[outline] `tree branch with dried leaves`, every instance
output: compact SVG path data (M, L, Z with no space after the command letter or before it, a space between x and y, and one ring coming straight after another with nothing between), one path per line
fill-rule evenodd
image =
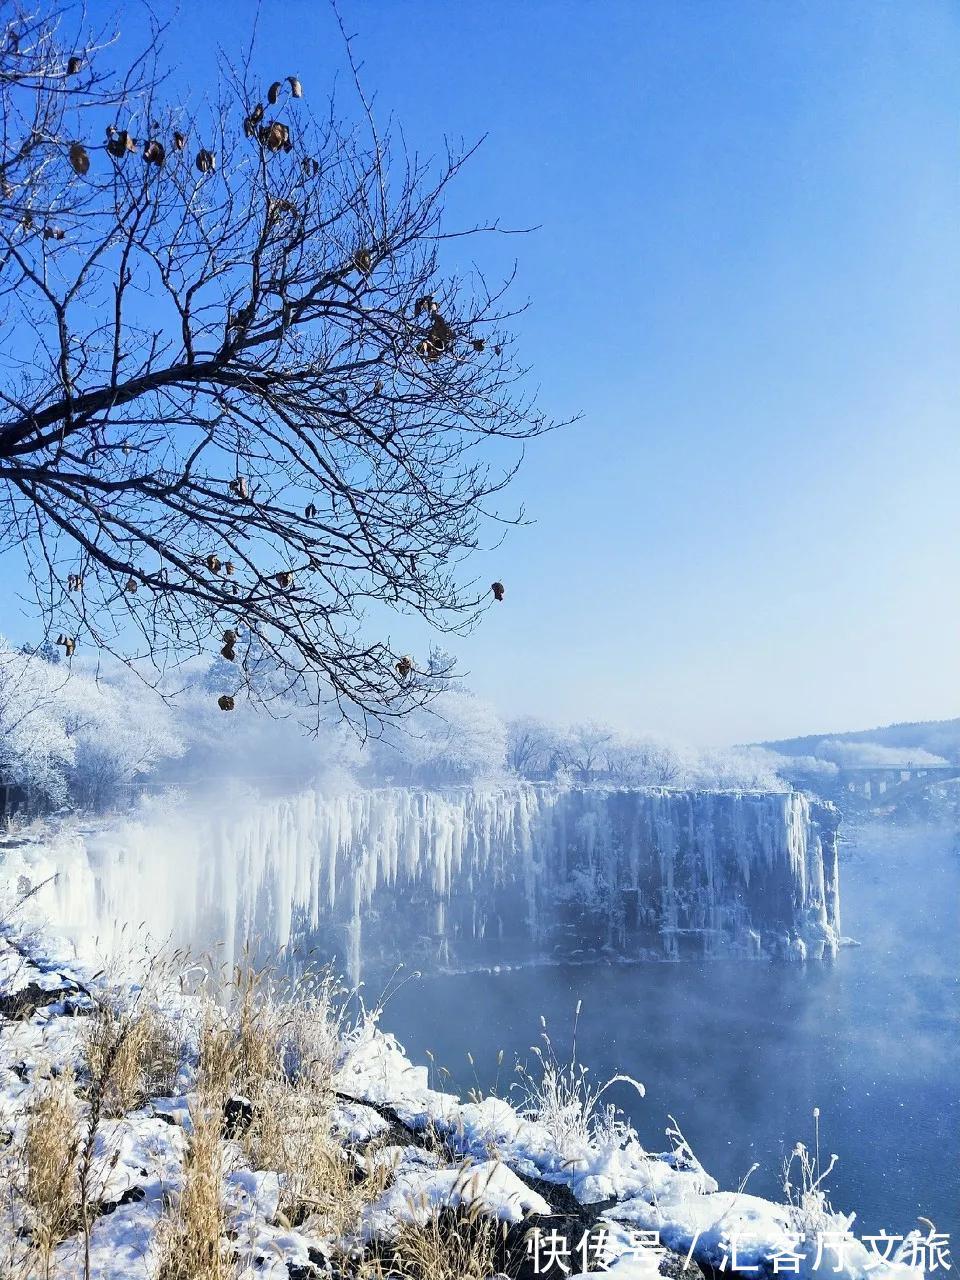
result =
M455 237L500 229L495 225L446 229L444 199L470 151L425 165L367 126L344 123L330 106L316 118L296 75L260 86L246 69L228 75L207 103L195 109L164 101L157 61L159 33L125 73L106 69L117 50L112 33L64 44L62 15L30 17L19 11L0 30L0 495L8 542L22 546L48 632L66 648L95 646L135 662L149 657L158 671L190 654L222 652L236 664L239 694L249 645L271 656L284 688L321 704L329 700L362 726L406 712L437 688L364 624L370 605L416 614L448 632L472 626L490 595L463 580L463 561L506 523L495 503L516 471L525 442L552 426L523 393L505 290L443 268L444 250Z

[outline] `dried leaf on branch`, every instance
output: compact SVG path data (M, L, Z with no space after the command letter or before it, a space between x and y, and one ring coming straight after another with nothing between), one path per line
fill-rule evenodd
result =
M137 152L136 142L132 135L126 130L118 130L115 125L109 125L106 132L107 136L106 148L110 155L118 159L123 159L129 154Z
M83 176L89 171L90 165L89 155L85 147L80 142L74 142L71 146L69 152L69 159L72 167L78 175Z
M515 308L478 270L468 281L455 275L447 232L483 235L444 218L444 203L466 157L453 154L431 167L407 153L400 130L373 137L324 103L314 118L297 75L282 75L263 95L232 74L175 99L151 75L149 58L114 76L94 47L63 39L55 23L39 22L29 44L0 16L0 58L36 58L37 77L26 86L0 76L0 107L7 118L40 119L42 143L24 155L0 138L0 304L6 308L0 330L0 518L4 528L31 529L23 548L46 629L70 656L79 641L162 666L209 647L236 662L237 646L223 626L241 611L278 687L339 711L368 729L427 700L436 682L414 678L414 660L366 630L378 604L415 615L455 632L483 612L462 559L511 518L500 501L527 442L548 429L510 361L457 358L490 349L478 333L501 334ZM70 596L63 565L87 565L89 589ZM102 165L83 128L108 128Z

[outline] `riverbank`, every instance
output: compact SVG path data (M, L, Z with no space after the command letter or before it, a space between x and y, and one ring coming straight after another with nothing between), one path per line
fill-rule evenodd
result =
M14 1280L128 1280L139 1275L164 1280L304 1280L323 1275L420 1278L561 1276L605 1270L623 1280L726 1270L755 1275L796 1267L800 1275L920 1280L907 1248L884 1259L852 1233L852 1219L831 1212L807 1153L798 1154L792 1204L718 1188L675 1128L667 1151L649 1152L577 1064L558 1061L544 1038L533 1070L517 1079L516 1106L496 1094L460 1098L442 1072L411 1063L376 1011L348 1010L330 979L312 974L285 988L242 968L221 976L183 957L152 957L114 977L59 959L56 940L8 921L0 950L0 1095L4 1195L0 1231L4 1276Z

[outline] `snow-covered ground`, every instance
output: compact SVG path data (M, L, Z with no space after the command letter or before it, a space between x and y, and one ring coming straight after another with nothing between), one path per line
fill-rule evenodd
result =
M278 1213L279 1177L275 1170L249 1168L239 1143L226 1135L223 1185L235 1277L288 1280L325 1274L323 1266L396 1235L404 1223L425 1221L442 1206L471 1206L517 1229L551 1226L528 1244L527 1275L585 1274L554 1230L559 1217L571 1223L570 1203L594 1207L596 1250L591 1266L625 1280L647 1280L666 1271L672 1253L705 1265L755 1275L782 1270L803 1276L840 1276L852 1280L920 1280L923 1248L917 1233L885 1252L855 1238L851 1220L831 1213L815 1190L799 1205L777 1204L739 1191L721 1191L677 1133L671 1151L648 1154L624 1119L598 1108L591 1120L570 1099L564 1107L518 1109L499 1097L465 1100L435 1087L427 1067L411 1063L394 1037L369 1016L344 1029L336 1051L332 1124L349 1160L385 1162L390 1169L352 1239L333 1239L293 1227ZM17 931L8 923L0 947L0 996L5 1016L0 1024L0 1128L7 1136L3 1154L11 1186L1 1223L3 1256L15 1256L31 1221L18 1188L18 1159L31 1103L53 1078L70 1071L84 1080L83 1033L103 978L83 966L56 959L57 937ZM95 1133L96 1207L90 1233L90 1280L129 1280L156 1275L158 1226L183 1189L183 1156L190 1138L196 1084L189 1031L197 1015L191 996L172 992L168 1012L184 1030L185 1054L172 1097L156 1097L134 1112L99 1122ZM56 1248L49 1280L77 1280L85 1274L81 1239L73 1235Z

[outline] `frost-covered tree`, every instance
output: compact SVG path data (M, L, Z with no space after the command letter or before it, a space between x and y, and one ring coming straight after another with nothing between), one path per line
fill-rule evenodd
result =
M606 750L607 775L614 781L626 785L660 786L677 785L689 769L689 761L676 746L651 738L617 734L612 736Z
M603 778L607 772L608 752L614 740L615 734L613 729L596 721L591 721L573 725L557 745L557 762L580 782L588 782Z
M556 770L559 750L564 739L563 731L533 716L524 716L509 721L506 727L507 735L507 750L506 759L508 767L519 776L535 780L551 778Z
M64 680L63 675L37 655L12 648L0 637L0 782L21 787L37 800L49 804L61 804L67 799L66 770L74 759L75 747L65 728L60 697Z
M470 692L459 689L447 689L435 695L430 705L405 720L401 732L382 744L371 744L375 767L387 776L424 785L471 782L501 778L505 768L507 738L505 725L493 706Z
M35 654L15 650L0 640L0 780L23 787L38 804L74 804L86 808L102 807L122 797L122 787L152 773L162 761L179 755L184 750L169 707L127 671L114 672L111 681L77 670L69 673Z
M47 639L37 646L26 643L22 645L20 651L25 654L31 655L35 654L51 665L58 665L61 661L61 655L57 647Z
M698 753L687 776L687 785L709 788L755 790L784 790L789 788L777 772L777 756L761 748L729 748L722 750L708 750Z
M129 672L119 668L109 681L76 671L62 686L57 704L73 748L72 759L66 770L68 793L73 802L83 808L102 808L124 798L124 790L139 779L149 778L161 762L181 756L186 747L170 707Z

